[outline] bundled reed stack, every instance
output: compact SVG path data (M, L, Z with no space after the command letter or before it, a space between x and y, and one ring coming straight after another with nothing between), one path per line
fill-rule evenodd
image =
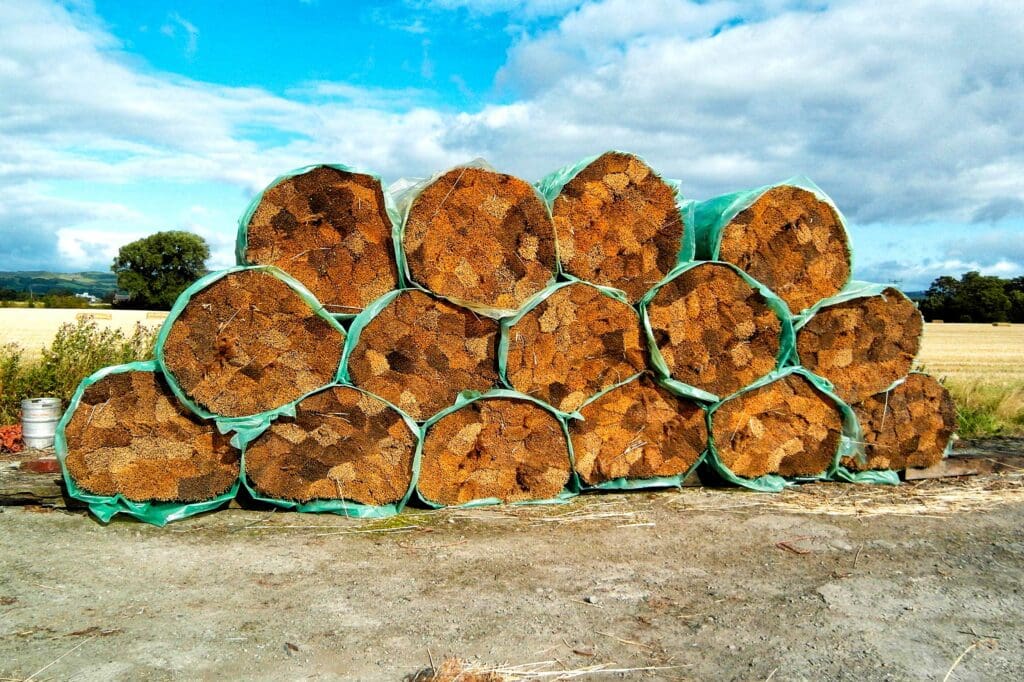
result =
M682 476L691 469L705 450L707 439L705 412L698 404L677 396L658 386L649 375L645 374L610 390L580 408L581 419L570 421L569 430L574 456L575 469L584 483L591 486L619 479L645 479Z
M862 401L883 390L909 373L919 349L923 327L923 318L914 303L896 289L888 288L878 295L868 295L821 307L797 329L797 350L801 364L809 370L831 381L838 396L850 403Z
M246 476L252 488L261 496L304 503L314 500L348 500L367 505L385 505L397 503L405 497L411 485L417 436L399 413L377 398L353 388L334 386L305 398L297 404L295 417L281 417L247 447L245 452Z
M783 319L784 308L776 299L741 276L731 265L709 262L686 269L660 287L644 307L647 322L666 372L674 379L720 397L729 395L775 369L778 363L784 337L791 344L792 333L788 320Z
M230 446L228 437L218 433L212 422L201 421L178 403L158 373L152 371L130 370L110 372L85 388L78 400L68 408L73 411L63 430L67 451L64 462L68 475L77 487L89 494L112 497L117 495L134 502L200 502L218 497L232 489L239 472L239 452Z
M604 389L629 378L644 368L644 358L639 319L634 308L594 287L580 283L572 283L556 289L529 309L504 330L503 343L507 349L505 373L508 383L519 391L541 399L564 412L571 412L580 406L585 400Z
M805 377L797 373L790 373L766 384L741 392L717 406L712 413L712 438L719 462L738 477L755 478L769 474L787 476L817 476L826 472L837 454L843 427L843 416L840 408Z
M905 380L894 387L853 406L860 426L866 461L862 462L855 458L847 457L841 462L847 467L854 470L887 469L900 470L913 467L926 467L938 463L942 458L955 430L957 422L956 408L947 390L934 378L918 373L912 373Z
M512 313L552 280L556 268L554 230L546 207L534 188L519 178L481 168L463 167L451 170L430 183L411 199L404 228L403 245L409 274L415 282L444 297L496 316Z
M478 500L495 499L505 502L552 499L561 493L569 481L571 473L568 445L562 425L552 413L528 400L505 397L483 397L446 414L428 428L423 445L418 489L421 499L436 505L456 505Z
M363 326L363 319L356 319L352 333L359 336L347 360L347 372L353 383L393 403L417 421L423 421L454 402L459 393L467 390L484 391L496 384L498 377L496 360L498 325L496 321L417 290L410 289L398 293Z
M552 212L562 270L580 279L624 291L631 302L636 302L675 266L681 249L684 231L693 228L685 225L676 190L635 155L618 152L606 152L585 166L563 185L552 203Z
M723 196L697 205L699 256L733 263L778 295L795 314L839 292L849 279L851 270L851 253L843 221L833 205L807 189L791 185L782 185L750 193Z
M392 227L380 181L377 177L334 166L317 166L282 178L266 189L256 200L241 227L238 246L239 263L277 266L294 277L313 293L328 311L334 314L354 315L399 284L392 237Z
M216 279L178 302L165 324L170 325L157 351L162 367L181 390L183 398L210 414L225 417L248 416L275 409L334 381L340 361L345 335L340 326L324 312L316 309L277 270L258 268L218 274Z

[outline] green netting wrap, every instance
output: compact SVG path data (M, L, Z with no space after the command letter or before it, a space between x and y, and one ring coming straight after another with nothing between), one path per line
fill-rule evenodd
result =
M565 185L575 178L579 173L604 154L622 154L634 157L649 167L644 159L632 153L618 150L609 150L600 154L589 156L575 163L567 165L545 176L536 185L538 190L544 198L550 211ZM667 184L674 192L683 226L683 230L676 259L677 265L691 260L695 257L695 234L694 223L696 202L684 198L681 191L681 181L664 177L652 171L653 175ZM558 263L559 273L563 272L560 258Z
M554 498L539 500L527 500L505 503L500 499L495 497L476 499L457 505L446 505L432 500L421 490L421 478L418 471L416 490L417 498L424 504L432 508L467 508L502 504L523 505L558 504L566 502L579 494L580 486L573 464L572 446L569 437L565 419L556 411L544 402L522 393L506 389L492 389L483 393L467 391L460 395L452 406L438 413L424 423L421 428L421 449L425 443L431 427L445 417L477 401L496 398L523 401L535 404L550 414L558 423L567 448L569 473L563 489ZM422 468L422 455L419 460Z
M163 526L170 522L219 508L229 502L235 497L239 484L237 480L227 492L205 501L184 503L156 501L143 502L130 500L119 494L111 496L96 495L81 489L70 475L66 463L68 448L65 431L81 401L83 394L89 386L110 375L131 372L160 372L156 361L143 361L108 367L95 372L80 383L56 428L55 441L55 451L61 466L63 477L67 491L70 496L87 504L90 512L103 523L108 523L116 514L125 514L156 526Z
M779 349L776 355L776 368L780 369L789 364L791 358L795 356L795 334L787 306L775 293L733 264L717 261L695 261L687 263L681 263L669 273L644 296L639 305L642 326L648 350L649 361L660 383L664 385L680 395L708 403L716 403L723 397L674 379L656 341L649 314L649 306L662 287L671 282L684 273L700 265L711 263L727 267L737 274L743 281L760 294L768 308L774 312L780 321Z
M164 355L164 345L173 325L194 296L212 284L228 275L239 272L253 271L264 272L276 278L288 286L309 306L313 313L344 335L344 329L335 317L323 308L312 293L288 274L273 266L237 266L210 273L196 281L181 293L175 302L161 328L156 341L156 360L168 384L181 403L203 419L213 419L221 433L235 432L240 434L252 430L260 431L281 414L292 416L290 403L256 414L238 417L227 417L213 413L190 398L180 385L173 372L168 369ZM341 368L340 362L332 380L340 380Z
M347 517L368 519L389 517L401 512L412 495L415 488L420 466L422 447L422 433L419 426L406 414L388 401L349 384L339 383L312 392L291 403L276 418L295 416L299 403L319 393L338 387L355 390L386 405L390 409L394 410L409 429L416 443L411 465L410 483L402 498L398 502L382 505L372 505L346 499L315 499L303 502L289 499L275 498L260 492L250 479L246 465L246 455L253 443L274 424L269 422L237 434L233 440L241 450L241 483L253 499L271 504L278 507L299 512L331 513Z
M783 368L764 377L710 407L708 411L708 450L706 461L715 473L731 483L762 492L777 492L794 483L837 479L840 459L847 456L862 457L858 447L860 436L859 426L853 410L830 390L830 386L820 378L800 367L791 366ZM773 474L769 474L755 478L746 478L735 474L722 462L715 444L713 424L715 413L730 400L793 374L803 377L832 402L840 412L842 421L842 431L836 451L829 466L818 475L793 477L789 478Z
M794 330L798 331L809 322L812 317L824 308L865 297L882 296L885 291L889 289L897 291L892 285L881 284L854 280L847 283L843 290L834 296L822 300L793 317ZM905 294L899 291L900 295L906 298Z

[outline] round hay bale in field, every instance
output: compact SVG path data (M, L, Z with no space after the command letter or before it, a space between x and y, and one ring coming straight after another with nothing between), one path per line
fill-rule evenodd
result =
M282 178L262 192L240 235L239 256L247 264L274 265L287 272L309 289L330 313L353 315L398 285L398 269L395 261L392 228L380 180L373 176L329 166L317 166L303 172Z
M436 505L456 505L478 500L493 498L506 502L552 499L561 493L570 479L571 471L568 447L562 425L552 413L528 400L485 396L443 416L428 428L423 445L418 489L422 498Z
M564 412L574 411L588 398L608 387L625 380L643 369L645 362L639 317L631 306L581 282L558 287L504 330L507 353L505 361L506 379L515 389L542 400Z
M932 377L913 372L901 383L890 390L877 394L858 404L852 406L859 422L867 461L863 463L852 457L843 458L842 465L854 470L889 469L900 470L912 467L926 467L938 463L942 458L957 425L956 407L947 390Z
M519 308L525 301L545 287L554 276L556 262L554 231L547 209L534 188L519 178L479 168L464 167L453 169L433 181L412 200L404 227L403 246L410 275L414 281L450 300L491 313L507 314Z
M406 496L412 481L413 463L418 437L398 412L376 397L351 387L334 386L302 399L296 406L295 417L280 417L256 439L247 445L245 453L245 474L250 485L259 494L271 498L301 502L316 500L349 500L368 505L386 505L398 502Z
M685 270L659 288L644 309L654 342L671 378L719 396L729 395L774 370L778 364L783 328L790 323L783 321L763 293L749 283L730 265L709 262L700 264Z
M711 419L713 441L719 462L737 476L755 478L768 474L787 476L814 476L824 473L830 466L837 452L843 429L843 415L836 403L803 376L793 373L756 388L742 392L724 402L713 411Z
M283 406L316 389L334 382L346 334L326 312L314 310L306 299L277 273L263 268L228 272L211 283L201 283L184 305L165 324L171 325L158 349L158 356L162 366L177 383L185 397L199 408L217 416L238 417L257 414Z
M795 314L840 291L849 279L851 271L851 255L847 235L840 216L831 205L808 190L786 185L769 188L750 206L736 214L723 228L717 259L735 264L777 294Z
M128 371L108 374L86 388L64 430L67 452L64 461L69 476L80 489L92 494L106 496L120 495L131 501L196 502L212 499L230 490L238 477L240 453L229 444L229 437L219 433L212 422L201 420L179 404L159 373L151 371Z
M675 266L686 227L678 204L676 190L633 154L606 152L590 163L565 184L551 206L561 264L564 271L581 279L622 290L634 303Z
M569 424L569 433L573 448L576 471L587 485L595 485L618 478L644 479L682 475L691 469L706 448L707 434L705 411L693 401L679 397L656 385L650 376L645 374L625 384L612 389L579 409L584 420L574 419Z
M914 303L896 289L888 288L880 295L860 297L820 308L797 331L797 350L801 364L812 372L829 380L835 388L836 394L849 403L862 401L881 391L909 373L920 348L924 320Z
M347 371L353 383L393 403L417 421L423 421L454 402L460 392L470 390L484 392L498 381L496 356L497 348L498 323L464 308L411 288L399 293L358 331L358 338L347 360Z

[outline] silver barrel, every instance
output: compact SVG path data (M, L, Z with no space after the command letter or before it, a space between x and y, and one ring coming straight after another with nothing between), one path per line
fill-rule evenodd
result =
M41 449L53 447L56 428L61 416L62 405L60 398L34 398L22 400L22 436L25 447Z

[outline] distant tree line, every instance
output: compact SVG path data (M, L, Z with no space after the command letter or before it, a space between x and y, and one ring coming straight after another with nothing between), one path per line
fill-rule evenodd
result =
M1024 322L1024 277L1005 279L994 276L984 276L973 270L962 275L959 280L950 276L943 276L934 280L920 302L920 309L926 320L941 320L945 322Z
M27 303L28 307L45 308L88 308L91 304L88 298L77 296L73 290L61 288L54 288L41 295L26 291L21 291L9 288L0 288L0 307L7 306L13 303ZM110 304L114 297L114 292L112 291L104 295L101 301Z

